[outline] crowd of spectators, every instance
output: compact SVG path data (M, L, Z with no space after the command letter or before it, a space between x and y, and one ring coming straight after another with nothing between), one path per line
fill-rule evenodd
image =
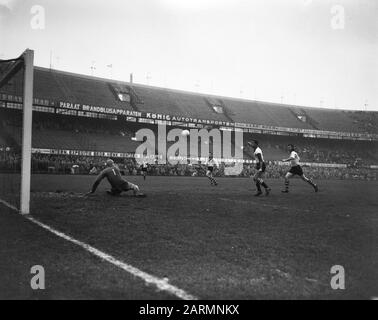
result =
M323 163L334 163L353 164L357 161L358 162L362 162L361 153L354 150L344 150L324 149L320 149L316 147L309 145L301 147L295 147L301 156L302 160L307 160L312 162Z
M32 173L71 174L97 174L104 168L106 158L98 157L41 154L35 153L32 157ZM345 168L316 167L304 166L305 174L316 179L346 179L377 180L377 176L378 170L370 169L366 167L361 167L349 166ZM162 165L158 164L148 165L148 174L154 176L204 176L206 172L206 166L203 164L194 165L186 164L166 164ZM10 151L0 150L0 171L5 172L20 172L21 164L21 160L19 155ZM115 161L122 173L127 176L133 176L140 175L141 171L140 165L134 159L114 158ZM266 174L266 179L281 179L288 170L288 166L278 164L277 162L269 162L267 167ZM243 164L241 170L236 170L235 176L244 177L249 177L253 175L255 171L254 164ZM232 166L222 163L215 169L215 176L220 177L225 176L228 171Z
M277 160L287 154L286 145L293 142L303 162L332 163L336 164L363 165L376 164L378 161L378 146L376 142L338 140L326 139L314 139L295 136L286 136L262 134L254 134L246 133L243 140L247 141L253 139L258 139L264 152L265 159L270 160ZM33 123L33 130L44 131L51 135L51 130L74 132L78 134L102 134L109 142L109 147L112 147L111 140L114 135L132 138L140 126L130 122L106 120L107 119L97 119L70 117L62 117L58 119L53 115L47 114L36 114ZM12 117L4 117L1 122L6 127L21 126L21 118L19 114ZM252 159L252 153L245 152L245 155ZM90 136L84 136L88 141L88 145L91 145L90 140ZM54 146L44 145L40 148L49 148ZM134 150L125 150L125 152L131 152ZM149 127L146 123L142 127ZM56 136L60 137L58 131ZM93 136L94 141L97 136Z
M14 152L11 148L7 147L1 147L0 145L0 172L20 172L21 168L21 158L19 154L19 153Z
M95 134L112 135L125 135L127 132L124 125L120 125L119 121L102 120L98 120L94 123L91 123L89 119L64 118L57 121L54 119L50 119L47 117L41 121L34 121L33 126L33 130L38 130L42 131L47 130L61 130L73 132L78 133Z
M348 112L349 116L353 118L354 122L361 130L361 131L376 134L378 133L378 113L376 112L375 112L353 111L355 112Z
M275 136L259 134L246 134L243 140L258 139L264 152L265 159L270 162L266 174L267 178L281 178L288 168L270 160L278 160L287 156L286 146L288 142L295 144L302 162L337 164L347 164L349 168L311 167L305 168L307 174L317 179L355 179L376 180L377 171L365 168L369 164L377 164L378 152L377 143L321 139L312 139L300 137ZM79 119L71 117L63 117L58 121L51 115L38 115L33 123L33 129L41 131L54 130L66 130L81 133L91 134L100 133L104 135L119 135L132 137L137 129L137 125L128 124L126 131L124 122L107 120ZM100 157L43 154L34 153L32 159L32 173L80 174L95 174L103 168L105 159ZM205 176L206 168L202 165L193 165L181 164L175 165L168 164L164 165L150 165L148 169L149 175L173 176ZM19 152L5 147L0 147L0 171L15 172L20 172L21 162ZM124 175L140 175L140 168L134 159L121 159L115 159ZM6 117L0 121L0 127L16 127L20 125L21 118L13 117ZM242 170L238 172L238 176L249 177L255 172L253 165L244 164ZM222 163L216 171L216 176L225 176L226 166ZM245 153L251 159L253 154Z
M378 143L360 141L358 142L341 140L313 139L309 139L294 137L295 138L272 137L267 135L263 135L260 141L260 144L264 151L264 155L268 158L277 158L277 154L283 155L287 153L287 144L290 143L294 144L296 150L300 156L302 162L329 163L329 164L368 165L377 163L378 159Z

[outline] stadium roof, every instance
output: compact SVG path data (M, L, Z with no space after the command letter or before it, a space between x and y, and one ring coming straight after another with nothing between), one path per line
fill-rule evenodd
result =
M156 113L195 118L255 124L268 126L350 132L378 133L378 112L351 111L297 106L258 101L196 93L100 78L39 67L35 67L34 94L35 98L45 99L98 106L115 107L130 110Z

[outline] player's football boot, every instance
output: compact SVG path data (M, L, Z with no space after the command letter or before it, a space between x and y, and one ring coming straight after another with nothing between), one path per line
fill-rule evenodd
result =
M283 193L289 193L289 190L285 190L287 189L280 191Z
M106 191L107 194L113 196L120 196L120 193L115 192L111 191Z
M317 185L314 185L314 188L315 192L318 192L319 190Z
M148 195L141 193L139 193L135 195L135 197L140 198L146 198L147 196Z
M262 195L262 191L259 191L253 196L257 197L261 195Z
M271 191L271 188L266 188L265 190L265 194L267 197L270 193Z

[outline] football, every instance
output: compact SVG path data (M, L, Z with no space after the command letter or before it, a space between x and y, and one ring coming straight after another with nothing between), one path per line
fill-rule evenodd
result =
M183 136L189 136L190 135L190 131L188 130L183 130L181 134Z

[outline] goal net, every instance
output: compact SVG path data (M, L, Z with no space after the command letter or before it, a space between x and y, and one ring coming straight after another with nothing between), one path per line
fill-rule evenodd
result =
M17 210L24 214L28 214L30 210L30 184L31 162L32 107L33 103L33 65L34 53L30 50L26 50L20 57L6 60L0 60L0 201L1 211L5 208Z

